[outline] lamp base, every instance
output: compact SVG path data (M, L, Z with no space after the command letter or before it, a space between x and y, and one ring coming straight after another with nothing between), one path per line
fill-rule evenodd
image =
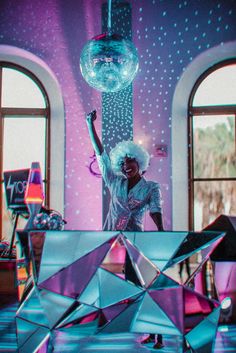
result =
M33 203L35 204L27 204L27 205L29 212L29 218L24 229L24 230L28 230L33 229L35 228L33 222L36 215L40 212L42 205L43 204L37 204Z

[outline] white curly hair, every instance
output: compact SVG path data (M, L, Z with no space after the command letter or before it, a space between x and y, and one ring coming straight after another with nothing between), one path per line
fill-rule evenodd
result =
M109 155L110 157L112 168L113 169L115 173L121 173L122 164L124 160L125 156L126 157L132 158L136 160L139 166L140 171L143 173L146 171L149 165L150 157L149 153L142 146L131 141L121 141L111 150Z

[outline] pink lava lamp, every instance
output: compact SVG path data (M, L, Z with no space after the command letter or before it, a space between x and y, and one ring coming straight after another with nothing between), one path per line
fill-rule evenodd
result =
M26 225L25 229L33 229L33 221L35 217L39 212L42 206L44 200L44 196L42 179L40 166L39 162L32 162L27 185L25 193L24 200L27 205L29 212L29 219Z

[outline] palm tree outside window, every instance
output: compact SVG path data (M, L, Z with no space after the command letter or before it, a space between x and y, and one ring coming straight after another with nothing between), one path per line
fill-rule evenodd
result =
M221 214L232 215L236 215L236 108L236 59L233 59L219 63L203 74L196 83L192 92L189 105L189 194L190 205L189 212L189 219L190 229L201 230L214 220Z

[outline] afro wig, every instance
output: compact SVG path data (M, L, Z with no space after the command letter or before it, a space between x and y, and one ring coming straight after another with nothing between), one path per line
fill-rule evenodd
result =
M141 146L131 141L122 141L117 144L110 152L110 156L112 168L113 169L115 173L121 173L122 164L124 160L125 156L126 157L132 158L136 160L139 166L140 171L143 173L148 169L150 157L148 152Z

